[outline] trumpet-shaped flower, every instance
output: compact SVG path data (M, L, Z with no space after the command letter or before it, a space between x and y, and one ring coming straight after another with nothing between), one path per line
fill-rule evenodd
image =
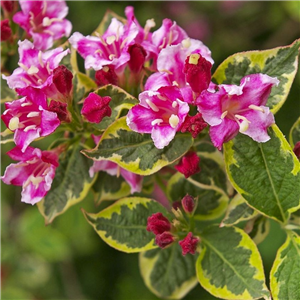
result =
M50 190L53 179L55 175L55 171L58 166L58 155L53 151L42 151L37 148L28 147L25 152L22 152L20 148L16 147L6 153L13 159L19 161L18 163L9 165L6 169L4 176L0 177L5 184L10 184L22 187L21 201L32 205L40 201L47 193Z
M95 70L100 70L105 66L114 65L116 73L121 73L130 59L130 55L128 52L128 48L134 41L139 32L138 28L134 22L130 22L130 26L126 26L115 18L113 18L106 32L101 36L83 36L80 32L75 32L69 39L71 44L85 60L85 68L88 69L92 68Z
M267 133L267 128L274 123L274 116L265 105L270 94L272 86L280 84L278 79L264 74L253 74L243 77L240 83L240 86L223 84L218 86L214 92L210 89L201 93L197 100L198 105L198 109L202 114L203 118L210 126L210 136L214 146L221 150L223 143L227 142L236 136L238 132L250 136L254 141L261 142L267 142L270 138Z
M16 13L13 17L13 21L21 26L33 40L35 48L39 50L46 50L52 47L55 40L57 40L63 37L68 37L70 34L72 29L72 25L70 21L64 19L68 13L68 8L66 5L65 1L35 1L21 0L19 1L22 11Z
M104 161L94 161L94 165L90 168L89 173L92 178L96 172L100 171L104 171L108 173L109 175L113 176L117 176L121 175L124 179L129 185L131 189L131 194L135 193L136 192L140 192L142 188L142 184L143 178L142 176L131 172L123 168L122 168L116 163L110 161L106 161L102 160Z
M157 92L149 91L142 92L139 96L140 103L129 110L127 117L127 125L134 131L141 133L151 133L151 137L157 149L161 149L168 145L174 137L177 131L179 131L181 126L185 119L185 118L189 111L189 107L187 103L183 102L183 99L179 89L175 87L161 87Z
M56 113L48 110L47 101L46 97L40 90L28 89L26 91L27 95L20 99L10 102L5 103L6 109L1 117L7 127L14 132L14 140L16 145L24 152L30 143L36 139L50 134L60 125L60 121Z
M27 40L19 41L19 68L15 69L11 76L2 75L3 79L7 80L8 86L12 89L16 89L19 94L23 95L23 91L28 87L32 87L36 89L41 89L49 97L55 98L59 92L53 83L53 71L58 67L61 60L69 53L69 49L63 51L63 48L58 48L44 52L35 49L33 44Z

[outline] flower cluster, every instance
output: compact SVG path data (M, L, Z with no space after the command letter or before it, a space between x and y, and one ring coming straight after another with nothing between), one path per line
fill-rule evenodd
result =
M267 100L273 86L279 83L277 79L264 74L250 74L241 79L240 85L222 84L218 85L212 82L211 71L214 63L209 48L200 41L192 38L174 21L165 18L158 29L152 30L156 25L153 19L147 20L145 26L141 26L135 16L133 6L125 9L126 20L112 16L109 26L102 31L96 31L91 35L85 36L78 31L71 34L72 24L65 18L69 9L64 1L37 1L19 0L21 12L12 1L1 2L7 20L1 21L2 47L15 42L19 56L18 67L10 74L1 75L9 87L15 91L18 98L6 103L2 119L7 128L6 132L12 134L17 149L7 154L21 162L15 166L22 165L25 171L21 180L16 180L16 167L9 166L2 178L4 182L23 186L22 201L33 203L40 201L49 190L59 159L48 159L49 154L58 156L70 146L73 140L80 140L87 149L92 143L92 138L97 145L105 129L98 125L110 119L109 125L120 116L120 111L113 111L119 104L109 95L100 95L95 87L113 85L133 94L138 100L138 104L127 106L126 123L130 130L142 134L150 135L156 149L163 149L171 144L177 134L189 135L195 140L207 127L212 144L221 151L223 145L239 133L247 135L257 142L266 142L269 138L267 128L274 123L274 116L266 105ZM143 177L119 166L115 161L100 157L90 168L89 174L92 178L100 171L104 171L113 176L121 176L129 184L131 193L142 192ZM187 178L201 171L199 166L200 158L193 147L184 154L180 155L172 167L174 172L181 172ZM58 131L64 132L64 139L69 140L63 146L45 151L31 147L33 143ZM72 64L70 57L71 49L75 50L84 60L84 68L91 71L81 74L76 68L68 69ZM26 35L26 39L17 41L17 33L10 28L11 20L19 25ZM83 86L86 91L76 103L74 98ZM82 76L90 77L88 83L77 83ZM68 42L59 47L60 42L68 38ZM170 237L167 230L160 233Z

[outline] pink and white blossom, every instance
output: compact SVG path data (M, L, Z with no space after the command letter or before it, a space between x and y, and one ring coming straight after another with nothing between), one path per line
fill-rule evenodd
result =
M210 89L207 91L203 91L197 100L198 105L198 109L202 114L203 119L210 125L210 136L214 146L221 150L223 144L234 138L240 132L251 137L254 141L261 142L267 142L270 138L267 132L267 128L275 122L274 117L269 108L265 106L273 86L279 84L279 80L264 74L251 74L242 78L239 86L223 84L215 87L215 90Z
M108 28L102 36L83 36L80 32L75 32L69 39L71 44L85 60L85 68L88 69L100 70L105 66L114 65L116 73L121 73L130 59L130 55L128 52L128 48L134 41L139 32L138 28L134 22L130 22L130 26L126 26L115 18L113 18Z
M6 153L14 160L20 161L17 163L11 164L6 168L4 176L0 177L5 184L10 184L18 186L22 186L21 201L33 205L41 200L47 193L50 189L55 173L56 169L59 165L58 160L58 155L53 151L42 151L37 148L28 147L25 152L22 152L20 148L16 147Z
M134 131L141 133L151 133L151 137L156 148L161 149L168 145L174 137L177 131L179 131L181 126L185 119L185 118L189 111L189 105L183 101L183 99L179 89L175 87L161 87L157 92L149 91L140 92L139 99L140 103L129 110L127 117L127 125Z
M5 103L6 110L3 113L1 117L7 127L14 132L14 143L24 152L30 143L37 139L48 135L55 131L56 128L60 125L60 121L56 113L48 110L47 99L43 92L39 90L27 89L26 92L26 96L20 99L10 102Z
M23 92L26 88L31 87L42 90L49 97L55 98L56 94L59 92L53 83L53 72L59 65L60 61L71 51L68 49L64 51L63 48L58 48L44 52L37 50L31 42L27 40L17 42L19 45L19 67L13 71L12 75L8 76L2 75L3 79L7 80L8 86L12 89L16 89L19 94L23 95Z
M21 26L33 40L33 43L36 49L41 50L46 50L52 47L54 42L55 41L63 37L68 37L70 34L72 29L72 25L70 21L64 19L68 13L68 8L63 0L55 1L39 1L19 0L22 11L16 13L13 17L13 21Z
M89 173L92 178L96 172L103 171L107 172L109 175L114 176L122 176L124 179L129 185L131 189L131 194L135 193L136 192L140 192L142 189L142 185L143 177L140 175L131 172L123 168L122 168L116 163L109 161L104 160L100 161L94 161L93 166L90 168Z

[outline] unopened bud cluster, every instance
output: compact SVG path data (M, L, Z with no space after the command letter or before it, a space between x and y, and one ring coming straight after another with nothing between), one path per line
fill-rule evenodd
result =
M170 223L169 219L159 212L152 215L148 218L147 231L153 232L155 235L155 242L159 247L163 249L171 245L178 240L178 243L182 249L182 255L186 255L188 253L195 254L196 252L197 246L200 239L193 235L192 229L190 225L185 216L185 213L189 218L193 218L193 214L197 206L197 199L189 195L187 195L181 200L181 204L178 203L171 209L175 217ZM180 207L182 207L184 212L181 211ZM181 237L186 236L183 238Z

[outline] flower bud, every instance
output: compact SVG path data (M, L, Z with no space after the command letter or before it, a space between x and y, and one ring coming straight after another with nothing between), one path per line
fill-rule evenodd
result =
M182 205L183 208L186 213L191 214L193 213L196 206L196 202L193 196L187 194L181 201Z
M175 237L169 232L166 231L160 234L156 235L155 242L159 247L164 249L165 248L170 245L175 241Z
M191 116L187 115L183 124L182 123L181 131L182 133L189 132L190 132L193 138L196 138L199 133L206 127L207 127L207 123L203 120L202 115L203 114L199 113L194 116Z
M195 152L190 151L183 157L182 157L180 161L175 167L180 173L184 174L185 178L187 178L201 171L199 165L200 159Z
M4 19L6 20L1 21L1 42L4 41L8 40L11 36L12 35L12 31L9 24L9 20L8 19Z
M95 81L98 86L102 86L110 84L115 85L119 84L118 83L118 77L116 73L115 72L114 66L110 65L106 65L108 66L104 66L101 70L96 71L95 76Z
M67 110L67 105L66 103L58 102L60 101L51 100L48 110L56 113L57 115L57 116L61 122L70 122L70 118L69 114Z
M130 54L130 60L128 61L128 65L131 71L135 73L139 73L141 70L144 64L147 53L146 52L142 46L138 44L132 44L134 45L130 45L128 49L128 53Z
M194 53L187 57L185 62L184 71L185 75L186 73L186 80L190 85L193 91L197 93L201 93L203 90L207 89L210 83L211 79L211 70L212 64L199 54L198 53Z
M162 213L158 212L148 217L147 226L147 231L152 231L155 235L160 234L161 234L166 231L170 231L171 227L171 223L170 222L167 218L162 215Z
M85 98L81 112L81 113L87 120L88 121L92 123L100 123L105 116L110 116L111 114L111 109L109 106L109 102L111 101L111 97L107 96L103 97L100 96L95 93L90 93L86 99Z
M198 242L199 242L199 238L193 236L192 232L189 232L187 236L182 240L178 242L182 249L182 255L184 256L188 253L195 254Z
M295 145L293 150L298 159L300 159L300 141L298 141Z
M72 83L73 75L71 71L67 69L64 65L61 65L59 66L53 70L53 82L56 87L58 91L66 97L68 97L71 91L73 85Z
M10 14L11 13L13 13L17 8L17 3L19 2L15 1L1 0L1 6L3 10L4 11Z

